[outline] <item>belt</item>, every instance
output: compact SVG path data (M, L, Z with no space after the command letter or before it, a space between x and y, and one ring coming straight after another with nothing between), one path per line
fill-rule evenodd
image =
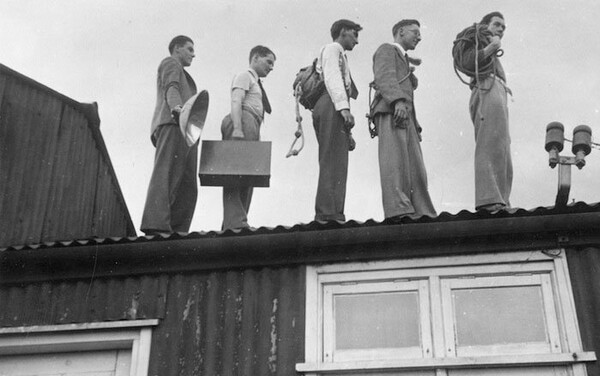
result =
M505 81L501 77L493 73L489 76L495 79L504 87L508 94L512 97L512 91L508 86Z
M253 116L254 116L259 125L261 124L263 120L263 116L257 114L255 109L247 105L242 105L242 110L243 110L249 113Z

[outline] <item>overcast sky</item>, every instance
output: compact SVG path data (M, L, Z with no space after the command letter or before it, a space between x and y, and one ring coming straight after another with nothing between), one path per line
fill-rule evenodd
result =
M564 122L568 139L576 125L588 124L600 140L600 34L598 30L600 3L596 1L476 1L472 0L436 1L373 0L365 1L157 1L139 0L53 1L3 0L0 6L0 62L78 101L99 103L101 130L126 201L138 233L154 156L149 131L155 100L156 70L161 59L168 55L167 45L173 36L184 33L195 41L196 57L189 70L199 89L207 90L212 98L202 139L220 140L220 121L229 111L229 88L233 75L247 67L247 54L254 45L264 44L278 55L274 70L264 81L274 112L267 116L261 132L262 140L273 142L271 188L256 188L249 216L250 225L257 227L309 223L313 218L318 169L316 140L309 111L303 110L306 147L298 157L285 158L296 127L291 85L298 69L310 63L322 45L331 41L329 30L333 21L345 17L363 25L358 44L348 56L353 76L361 94L351 105L357 123L353 133L358 145L351 154L345 215L348 220L383 220L376 141L369 138L366 121L368 84L372 79L372 54L381 43L392 41L391 27L402 18L417 18L421 23L422 41L411 54L424 60L416 71L420 83L415 95L417 115L424 130L422 147L429 180L429 190L438 213L474 210L473 129L468 110L469 89L457 79L452 66L451 50L456 34L490 11L500 10L505 16L507 28L502 44L505 52L502 60L514 98L509 105L514 171L512 206L528 209L554 205L557 188L557 171L549 169L544 148L545 126L552 121ZM571 199L590 203L600 201L600 150L594 148L583 171L574 169ZM219 230L222 219L221 188L201 187L191 231Z

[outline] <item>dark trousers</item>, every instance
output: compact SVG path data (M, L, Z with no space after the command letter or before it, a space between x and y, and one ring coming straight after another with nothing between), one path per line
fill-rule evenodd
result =
M313 123L319 147L319 175L315 206L315 220L334 220L345 221L344 211L348 165L349 142L348 135L345 131L343 118L339 112L335 110L333 103L326 91L317 102L313 110Z
M188 232L190 227L197 199L198 190L196 179L198 142L191 147L187 146L178 126L167 124L158 127L153 134L156 149L154 167L149 186L140 230L147 233L157 231L162 232Z
M248 186L246 187L223 187L223 220L222 229L236 229L249 227L247 219L253 192L253 187ZM244 140L255 141L259 140L260 125L262 121L260 117L246 110L242 110L242 129L244 133ZM232 140L231 136L233 131L233 123L229 114L222 120L221 130L223 140ZM245 142L242 139L238 142Z

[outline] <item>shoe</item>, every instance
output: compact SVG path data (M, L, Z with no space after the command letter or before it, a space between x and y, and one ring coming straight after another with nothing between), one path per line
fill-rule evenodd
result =
M493 214L498 212L507 208L507 206L503 204L499 203L494 203L496 204L490 204L481 206L477 208L477 211L486 211Z
M144 229L146 230L142 230L145 234L147 236L156 236L167 237L171 235L172 233L169 231L162 230L148 229Z
M409 219L415 220L419 219L422 215L414 213L404 213L406 214L401 214L385 218L385 220L389 220L389 221L394 223L398 223L404 220Z

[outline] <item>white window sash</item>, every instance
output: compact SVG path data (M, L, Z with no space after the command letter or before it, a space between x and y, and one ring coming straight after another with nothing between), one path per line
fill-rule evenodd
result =
M152 327L158 325L158 320L139 320L91 323L5 328L0 328L0 355L22 355L54 352L112 350L131 349L131 376L146 376L148 372L151 345Z
M585 362L596 361L595 353L582 350L564 249L554 252L563 256L552 258L540 250L508 253L399 260L307 266L305 363L297 364L297 371L311 375L346 372L377 371L436 370L445 374L444 369L515 366L566 366L577 376L585 375ZM394 281L408 283L417 280L426 281L429 300L429 322L425 327L433 334L426 337L431 339L428 356L420 358L404 359L393 354L390 359L334 361L324 359L324 353L332 348L329 341L325 347L324 311L325 301L330 299L324 297L325 286L337 285L356 286L363 284ZM451 307L445 299L451 296L449 289L445 290L443 282L449 280L468 285L477 279L481 287L487 277L491 278L490 286L498 286L498 281L502 281L501 286L522 286L524 282L541 286L544 316L547 321L548 343L521 343L487 347L479 346L459 349L459 354L448 338L454 338L453 326L454 321L447 311ZM349 359L357 354L347 353Z

